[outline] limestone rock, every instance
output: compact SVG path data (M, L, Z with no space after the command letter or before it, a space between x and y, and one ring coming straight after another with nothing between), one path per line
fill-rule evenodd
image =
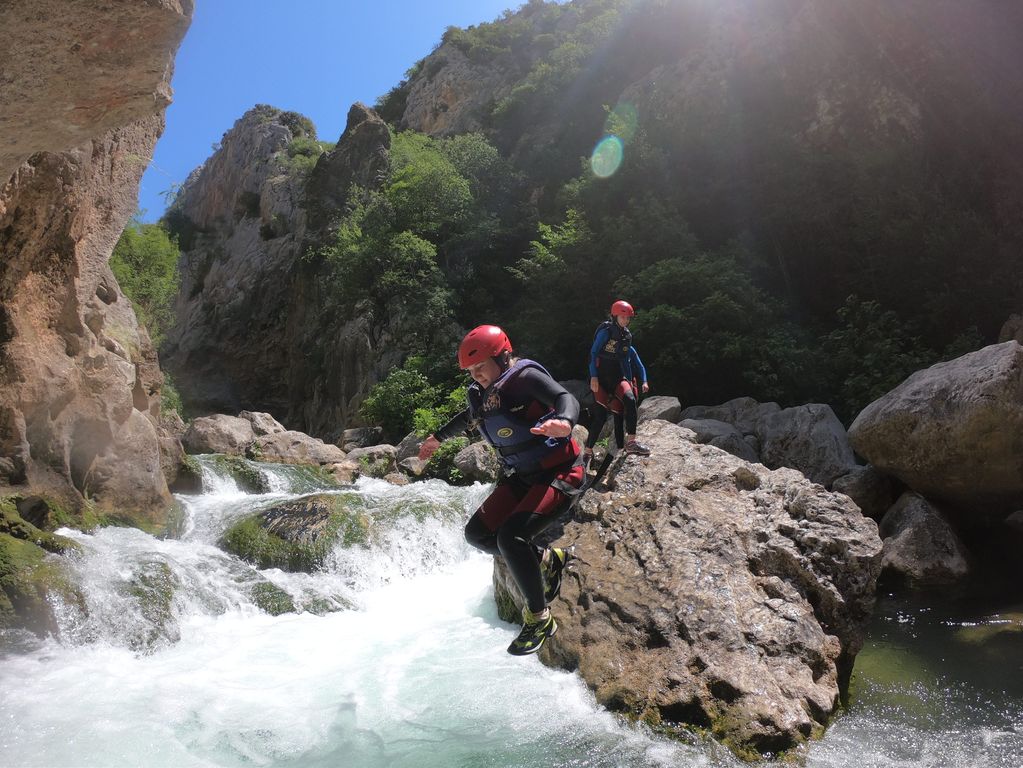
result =
M696 435L698 442L709 444L722 449L746 461L759 462L759 456L738 430L729 423L712 419L697 419L687 418L678 423L681 427L693 430Z
M716 406L691 406L684 409L680 415L680 419L712 419L721 421L731 424L744 435L755 433L757 424L760 419L782 410L776 402L761 403L749 397L739 397Z
M382 427L362 427L344 430L340 440L340 447L347 452L357 448L365 448L379 444L382 434Z
M893 573L909 581L913 586L926 587L949 585L963 581L970 573L969 557L966 548L941 512L920 495L907 491L884 516L879 530L884 542L882 567L888 573Z
M832 483L831 490L847 495L854 501L864 514L876 520L880 520L892 505L894 501L894 491L891 479L870 465L854 467L846 474L839 477Z
M638 409L638 418L640 422L652 419L660 419L672 422L679 421L682 409L680 401L676 397L660 396L651 396L644 399Z
M298 431L287 431L255 438L249 447L248 454L253 458L264 461L292 464L330 465L340 463L346 458L346 454L338 447Z
M252 424L248 419L221 414L217 414L205 417L199 417L193 420L182 438L182 443L188 454L207 454L214 453L232 455L243 455L256 438Z
M1007 341L919 371L861 412L850 427L850 438L857 451L881 472L894 476L925 497L957 503L972 509L987 504L1012 511L1023 501L1023 377L1023 347L1015 341Z
M241 411L238 417L248 420L252 426L252 430L255 436L262 436L281 433L287 431L285 427L277 421L268 413Z
M784 466L797 469L815 482L828 486L837 478L856 466L856 460L845 429L830 407L824 404L810 404L778 411L762 417L756 423L756 435L760 442L760 455L764 464L772 468Z
M470 481L477 481L486 483L493 482L497 479L500 467L495 451L490 445L483 441L469 444L454 456L454 464L463 475Z
M418 453L423 441L414 431L404 437L396 447L395 459L399 465L406 459L418 456Z
M577 670L602 704L656 724L685 723L708 728L740 753L778 752L820 733L838 707L840 682L847 679L865 636L881 561L881 544L875 523L861 515L847 497L828 492L791 469L772 470L742 461L715 448L691 443L691 432L668 422L652 421L640 426L640 438L653 449L650 458L628 457L614 477L614 491L606 495L590 493L579 503L575 521L567 523L558 544L574 546L578 559L553 607L561 628L540 653L544 663ZM515 592L500 562L494 572L499 597Z
M84 509L87 494L94 506L125 521L158 526L172 501L160 465L156 429L161 381L154 348L106 264L112 249L137 204L138 184L164 123L173 55L190 21L191 0L165 0L108 7L78 3L73 11L53 0L13 0L0 5L0 64L4 83L0 93L0 288L3 329L0 394L0 484L54 495L75 510Z
M362 473L376 477L381 477L397 470L397 464L395 460L396 450L395 446L383 444L360 448L355 448L347 453L346 459L357 462L363 467Z

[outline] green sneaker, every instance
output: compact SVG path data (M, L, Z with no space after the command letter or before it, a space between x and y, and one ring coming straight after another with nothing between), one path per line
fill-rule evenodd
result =
M546 639L557 632L558 626L552 614L545 619L539 619L526 608L522 609L524 624L518 636L508 647L508 653L512 655L523 656L539 651Z
M574 557L568 549L556 548L551 548L547 563L541 566L541 571L545 585L545 600L549 605L560 593L561 589L563 572L566 566Z

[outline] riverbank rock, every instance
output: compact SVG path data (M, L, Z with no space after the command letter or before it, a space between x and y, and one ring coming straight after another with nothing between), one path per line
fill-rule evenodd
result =
M827 487L837 478L847 473L856 466L856 459L844 427L830 407L825 404L808 404L769 413L757 420L754 431L760 445L760 456L763 463L770 468L789 467L799 470L811 480Z
M495 451L486 441L479 441L465 447L456 454L453 461L456 468L471 482L477 482L489 483L497 480L500 470L500 465Z
M893 577L907 581L914 587L935 587L955 584L964 581L970 572L969 555L965 545L939 510L918 494L907 492L902 495L896 503L885 515L878 530L883 539L883 554L882 567L887 578Z
M258 437L250 444L246 452L249 458L264 461L291 464L330 465L342 462L346 457L346 453L336 446L298 431L287 431Z
M638 408L638 421L641 422L654 419L659 419L677 423L681 416L682 409L680 401L676 397L662 396L651 396L643 399Z
M729 423L713 419L685 419L678 423L683 428L690 429L695 433L698 442L713 445L746 461L753 462L759 462L759 456L757 452L736 428Z
M835 479L831 486L831 490L849 496L866 516L879 521L893 505L895 492L891 478L883 474L871 465L855 466L847 473Z
M929 498L949 501L971 510L988 505L1009 512L1023 504L1023 346L1014 340L988 347L914 373L900 385L865 408L854 421L849 432L854 448L881 472L895 476L912 489Z
M366 541L369 528L369 519L363 512L363 502L357 494L315 494L277 504L257 514L248 517L232 525L223 535L220 542L222 548L261 568L279 568L283 570L310 572L320 567L335 545L340 542L349 545Z
M739 397L721 404L713 406L696 405L688 407L681 412L680 419L713 419L731 424L744 435L755 434L756 426L760 419L781 410L780 406L775 402L761 403L749 397Z
M659 420L642 424L639 437L653 450L650 458L627 457L613 478L615 491L604 495L592 492L584 496L558 543L574 547L578 559L553 607L561 628L540 653L544 663L578 671L603 705L657 725L684 724L710 730L738 753L748 757L786 750L821 732L838 705L840 689L864 640L881 563L881 543L875 522L863 516L847 497L825 491L792 469L768 470L709 446L694 444L691 431ZM516 597L505 568L498 560L495 575L498 598Z
M224 414L215 414L210 416L199 417L193 420L182 437L182 445L188 454L211 454L244 455L246 450L257 438L250 420Z

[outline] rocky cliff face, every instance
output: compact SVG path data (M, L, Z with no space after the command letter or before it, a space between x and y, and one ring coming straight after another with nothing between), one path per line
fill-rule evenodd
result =
M156 427L161 381L154 348L106 264L112 249L137 203L138 184L162 129L174 54L193 13L191 0L166 0L106 7L87 2L14 1L0 6L0 130L5 138L0 154L0 427L0 485L5 493L46 493L79 510L89 501L104 512L122 515L137 522L159 525L171 500L160 466Z
M333 440L340 435L369 386L400 359L400 352L386 345L386 329L373 329L348 312L331 307L319 284L315 261L302 258L329 230L330 220L343 206L352 184L371 189L386 178L390 143L388 128L374 112L358 104L351 108L346 129L333 150L322 155L310 172L301 170L287 152L298 133L289 114L263 105L247 112L225 136L219 150L188 180L167 219L180 236L182 280L176 311L177 321L162 352L165 366L173 373L184 398L197 410L235 413L242 409L269 411L293 428Z

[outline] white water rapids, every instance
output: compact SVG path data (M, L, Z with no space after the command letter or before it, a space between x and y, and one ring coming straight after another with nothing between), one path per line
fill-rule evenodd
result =
M64 605L61 614L62 639L0 645L0 766L318 766L448 768L535 766L738 766L729 752L707 741L673 742L602 710L577 675L545 668L536 658L514 658L504 651L518 629L498 619L491 586L492 560L466 547L460 528L488 488L454 489L434 480L400 488L364 479L357 486L373 519L371 546L337 550L327 568L312 575L259 570L216 548L217 539L231 522L264 506L314 489L287 468L258 465L271 482L272 494L247 495L206 464L206 493L180 497L189 517L183 538L159 540L135 530L107 528L90 535L64 530L86 553L67 566L87 598L86 610ZM897 616L883 621L878 640L862 654L885 668L857 679L854 703L807 752L809 766L987 766L1017 768L1023 764L1023 670L1019 656L1006 674L1019 675L1018 687L971 680L957 686L938 665L919 662L895 635L907 623ZM301 611L270 616L257 608L252 591L270 583L287 593ZM891 668L911 670L901 679Z

